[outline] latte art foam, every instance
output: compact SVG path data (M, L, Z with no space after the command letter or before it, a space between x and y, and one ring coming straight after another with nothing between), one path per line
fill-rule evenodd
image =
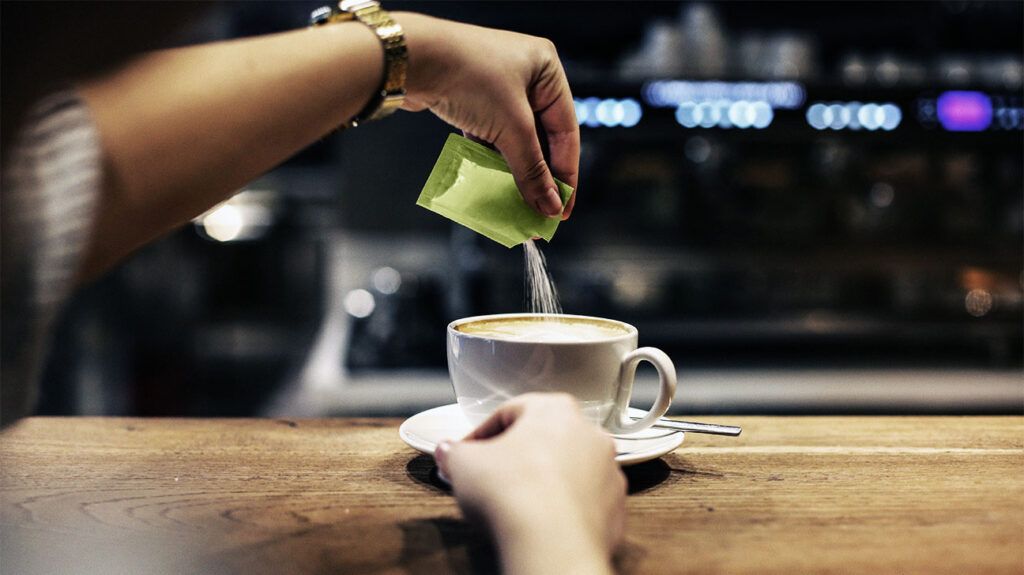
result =
M457 326L455 329L463 333L489 338L512 341L551 343L573 343L603 340L628 334L629 330L616 324L594 320L572 319L548 319L520 318L518 319L505 319L483 320Z

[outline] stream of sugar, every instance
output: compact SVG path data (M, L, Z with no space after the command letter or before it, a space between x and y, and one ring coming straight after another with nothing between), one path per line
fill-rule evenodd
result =
M526 308L530 313L563 314L556 288L548 272L545 258L533 239L524 242Z

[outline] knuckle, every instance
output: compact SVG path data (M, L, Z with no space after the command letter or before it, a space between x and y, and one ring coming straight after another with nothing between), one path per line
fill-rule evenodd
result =
M527 167L523 175L526 181L536 181L545 179L548 172L547 163L542 158L534 161Z
M533 38L533 47L537 54L545 57L557 54L557 49L553 41L548 38L538 36Z
M532 37L526 52L528 59L546 65L557 59L557 49L554 43L550 39L542 37Z

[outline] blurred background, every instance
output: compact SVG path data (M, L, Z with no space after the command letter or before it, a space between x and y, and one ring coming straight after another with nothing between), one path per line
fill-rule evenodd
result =
M617 318L638 326L641 344L661 347L675 360L681 379L673 413L1020 413L1024 407L1022 288L1024 281L1024 114L1022 2L394 2L385 6L545 36L557 44L574 91L583 144L578 208L544 250L566 312ZM445 363L445 324L459 316L524 310L522 249L507 250L414 204L450 128L431 115L400 113L384 121L328 137L180 230L142 250L96 283L81 290L65 314L45 376L42 413L172 415L405 415L453 401ZM214 5L174 43L223 39L302 27L316 2L228 2ZM638 406L654 394L653 371L641 371Z

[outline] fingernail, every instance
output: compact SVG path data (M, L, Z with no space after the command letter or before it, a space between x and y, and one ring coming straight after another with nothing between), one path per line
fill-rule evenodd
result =
M563 206L557 193L553 188L547 190L546 195L538 201L542 212L550 217L560 216L562 212Z

